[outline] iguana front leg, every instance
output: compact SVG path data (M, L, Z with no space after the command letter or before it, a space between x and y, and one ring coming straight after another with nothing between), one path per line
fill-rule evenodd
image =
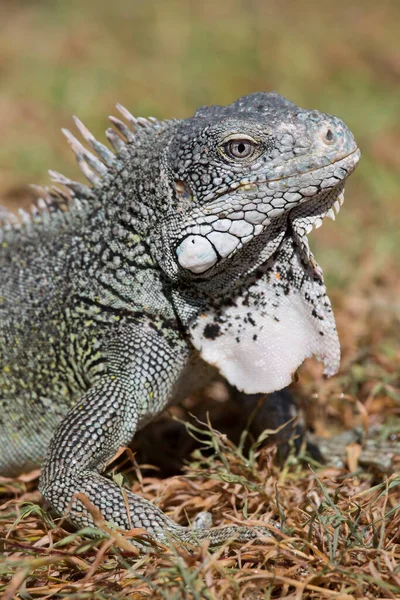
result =
M72 498L80 491L99 509L106 520L124 529L143 526L152 536L164 541L166 528L172 533L180 528L148 502L128 491L125 492L128 499L129 515L121 488L100 474L108 461L122 445L129 443L135 433L139 419L138 394L127 377L106 376L99 381L80 401L61 423L51 443L43 468L40 487L43 494L58 513L65 514L71 502L69 520L78 528L93 524L92 516L79 500Z
M127 490L122 491L116 484L100 474L109 460L121 446L130 442L138 426L163 408L180 373L189 355L189 350L178 332L160 328L156 322L132 325L117 334L106 350L110 358L110 369L89 390L66 416L59 426L51 442L43 467L40 488L44 496L59 514L64 514L69 510L68 518L78 528L94 524L92 516L75 494L82 493L99 509L106 520L124 529L143 528L158 541L165 542L172 536L183 542L194 542L205 537L209 538L214 545L232 537L247 540L257 536L256 531L243 527L229 527L225 529L192 531L175 523L149 502Z

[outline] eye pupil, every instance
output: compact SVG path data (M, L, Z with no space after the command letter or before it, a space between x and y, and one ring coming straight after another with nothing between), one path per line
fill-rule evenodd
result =
M225 155L232 159L247 159L253 156L255 150L256 144L253 140L244 138L242 139L235 139L231 140L224 145L224 151Z

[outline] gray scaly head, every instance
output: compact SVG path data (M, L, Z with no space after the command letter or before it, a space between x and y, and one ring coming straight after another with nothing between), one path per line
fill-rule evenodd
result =
M332 309L323 284L322 273L312 256L306 235L327 216L334 218L343 201L344 181L357 165L360 154L352 134L339 118L316 111L304 110L277 94L257 93L240 99L229 106L213 106L200 108L192 118L180 122L169 144L165 147L160 180L167 183L169 203L162 211L153 238L153 251L160 265L173 280L184 285L174 295L178 312L190 331L193 343L206 361L217 366L232 384L249 393L274 391L290 383L293 373L306 357L313 355L324 361L326 374L333 375L339 367L340 351Z

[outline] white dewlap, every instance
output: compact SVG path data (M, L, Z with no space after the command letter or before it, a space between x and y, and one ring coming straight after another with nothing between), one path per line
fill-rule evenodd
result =
M290 384L296 370L306 358L313 356L324 362L326 375L334 375L339 367L340 349L333 312L322 279L317 274L320 269L303 266L293 240L288 238L282 244L275 262L270 261L270 268L251 285L225 304L218 305L202 312L190 326L191 340L205 361L217 367L230 383L246 393L267 393L281 389Z

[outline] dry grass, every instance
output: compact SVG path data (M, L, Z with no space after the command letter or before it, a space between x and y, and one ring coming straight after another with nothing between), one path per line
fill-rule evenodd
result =
M185 478L162 480L147 478L132 487L154 501L182 523L202 509L212 510L216 523L245 521L254 524L269 522L273 537L240 547L224 547L210 555L206 544L190 553L177 547L138 558L135 549L129 550L125 537L109 535L91 541L84 537L90 530L72 534L52 521L36 503L39 499L34 482L2 482L4 496L10 498L4 505L1 527L7 533L3 540L5 553L2 568L4 598L40 598L262 598L266 597L299 598L396 598L400 592L399 477L393 476L371 487L372 476L362 473L351 475L343 469L323 468L316 473L299 465L279 475L272 464L272 451L261 451L260 455L249 461L225 439L214 432L202 435L214 445L216 456L207 459L198 454L197 459L188 467Z

